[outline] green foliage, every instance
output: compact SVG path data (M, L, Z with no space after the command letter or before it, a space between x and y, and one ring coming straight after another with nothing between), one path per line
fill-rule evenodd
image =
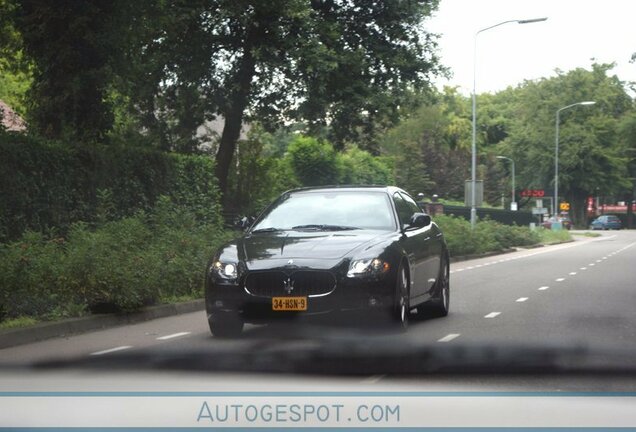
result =
M218 223L220 215L219 195L213 173L214 165L210 158L203 156L190 156L162 153L146 148L132 145L124 146L77 146L55 141L47 141L27 136L0 133L0 203L0 238L17 239L26 228L42 232L55 228L64 232L73 222L82 221L90 223L107 221L133 215L137 210L150 210L161 194L169 195L178 204L191 209L199 220L208 223Z
M323 142L311 137L298 136L288 147L288 156L292 167L297 177L304 186L330 185L337 184L339 179L339 175L341 170L337 154L332 145L327 142Z
M550 189L554 187L555 118L557 110L574 103L590 100L597 102L592 106L575 106L560 113L559 151L559 194L572 205L571 215L576 225L585 225L585 198L591 195L615 195L632 188L632 182L628 181L629 139L631 132L621 135L621 131L629 130L628 121L622 119L633 115L634 109L633 102L626 90L626 84L610 74L613 65L593 64L591 70L577 69L567 72L559 72L557 76L524 83L518 88L499 93L491 98L502 120L496 121L505 132L501 140L488 143L491 152L512 157L517 163L518 184L522 187Z
M126 39L121 23L127 18L128 7L126 2L118 1L103 2L98 0L49 2L22 0L14 0L15 7L11 14L12 22L20 35L25 54L33 64L33 84L29 90L30 112L30 125L49 138L71 137L85 141L102 138L113 125L113 111L107 97L109 87L123 50L121 45Z
M446 89L445 94L439 95L439 101L422 106L413 113L410 118L386 133L381 140L383 151L394 159L395 180L398 185L413 194L423 193L428 196L435 194L444 197L457 199L463 197L464 180L469 177L470 153L463 146L465 128L458 116L462 113L463 104L461 98L452 90Z
M16 318L20 316L45 316L52 306L72 303L72 297L68 289L62 290L58 289L64 277L64 267L61 258L64 251L64 241L61 237L48 239L41 234L33 232L26 232L19 241L9 244L0 244L0 319L8 318Z
M537 232L543 244L550 244L559 243L572 240L572 236L569 231L564 229L556 231L551 230L542 228L538 228ZM587 234L594 234L590 237L596 237L600 235L596 233L586 233L583 235L588 236Z
M540 239L538 234L526 227L504 225L487 219L479 222L475 230L471 229L470 222L462 218L444 215L439 215L433 219L443 231L451 256L461 256L503 250L512 247L533 245L539 243Z
M81 315L87 310L98 311L127 311L168 299L201 296L207 260L218 246L228 239L229 234L221 229L219 223L201 222L196 210L176 204L170 198L162 196L152 211L105 223L93 229L86 223L76 223L72 225L67 236L46 237L41 234L26 232L18 241L0 245L0 321L22 316L48 319Z
M15 1L11 0L0 0L0 99L7 103L10 107L23 117L27 114L26 103L26 94L32 82L32 69L24 54L22 39L20 34L16 28L13 19L16 9Z
M392 162L389 158L377 157L372 155L368 152L362 150L354 146L349 148L340 155L341 163L341 175L340 182L344 184L371 184L388 185L393 184Z
M9 329L26 327L31 326L37 323L37 320L30 317L20 317L4 321L0 321L0 329Z

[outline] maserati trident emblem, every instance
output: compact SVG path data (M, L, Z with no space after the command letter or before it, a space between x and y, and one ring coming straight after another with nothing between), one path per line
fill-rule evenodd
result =
M290 278L292 277L288 277L287 279L283 281L283 288L285 292L289 295L293 291L294 287L294 281Z

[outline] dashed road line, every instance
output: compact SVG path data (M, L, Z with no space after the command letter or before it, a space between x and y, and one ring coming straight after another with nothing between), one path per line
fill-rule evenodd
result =
M524 302L528 300L528 297L522 297L520 298L519 298L515 301L518 302Z
M558 278L554 281L559 282L561 282L565 280L565 278Z
M572 276L577 274L577 272L571 272L568 274Z
M581 267L580 270L587 270L587 267Z
M93 356L97 356L106 354L120 351L132 348L132 346L120 346L118 347L117 347L100 351L91 353L90 355Z
M484 318L494 318L501 314L501 312L492 312L484 316Z
M445 336L437 341L437 342L441 342L444 343L449 342L455 339L461 335L459 334L449 334Z
M178 332L180 333L169 334L171 335L166 335L161 337L157 337L156 340L167 340L179 337L184 336L191 334L191 332Z
M538 290L541 291L549 289L549 286L541 286L543 287L539 287Z

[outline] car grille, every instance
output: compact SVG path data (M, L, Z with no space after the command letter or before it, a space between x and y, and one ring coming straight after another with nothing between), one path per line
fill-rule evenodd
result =
M247 292L255 296L267 297L282 296L318 296L328 294L334 290L336 285L336 280L332 273L325 271L296 271L288 275L281 271L260 271L247 274L245 282L245 288ZM293 289L289 290L291 282Z

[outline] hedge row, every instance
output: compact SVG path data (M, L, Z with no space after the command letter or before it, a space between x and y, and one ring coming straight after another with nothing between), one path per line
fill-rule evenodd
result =
M195 210L196 216L208 222L216 223L220 214L219 195L214 174L213 159L205 156L188 156L164 153L138 146L108 145L86 145L48 141L25 135L0 132L0 241L14 240L27 230L47 233L52 229L64 234L74 222L82 221L92 223L114 220L133 215L139 210L150 211L160 195L167 195L176 203Z
M475 254L493 251L497 251L516 246L525 246L537 244L541 241L539 234L526 227L505 225L488 219L480 221L472 231L470 222L461 217L445 215L434 216L434 221L438 224L444 233L449 250L450 256L457 256Z
M152 213L143 212L93 228L84 223L73 223L65 236L47 237L40 233L28 231L17 241L0 245L0 321L25 316L46 319L77 316L87 312L102 312L133 310L139 307L182 297L202 297L206 263L216 248L230 235L221 229L219 223L202 223L194 211L174 204L168 197L161 197Z

